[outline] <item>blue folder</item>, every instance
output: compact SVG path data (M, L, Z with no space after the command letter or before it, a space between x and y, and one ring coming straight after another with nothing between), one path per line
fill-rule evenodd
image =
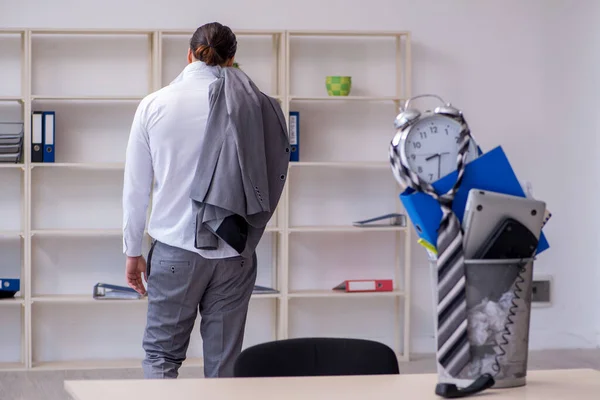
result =
M8 279L0 278L0 299L7 299L14 298L15 294L20 291L20 279Z
M20 279L10 279L0 278L0 291L15 292L21 291L20 290Z
M51 163L55 162L55 154L56 124L55 120L56 114L54 111L45 111L41 114L43 114L43 161L45 163Z
M475 160L467 164L461 185L455 196L453 203L453 210L460 222L462 223L464 212L469 191L473 188L524 197L526 196L502 148L499 146L482 155ZM437 232L442 215L439 203L429 195L408 188L400 195L400 199L420 238L424 239L435 246L437 242ZM445 193L450 190L456 180L457 172L455 171L432 184L437 193ZM538 245L537 255L550 248L547 239L542 231Z
M300 161L299 149L300 143L299 144L300 126L300 113L297 111L289 111L289 135L291 151L290 154L290 162L296 162Z

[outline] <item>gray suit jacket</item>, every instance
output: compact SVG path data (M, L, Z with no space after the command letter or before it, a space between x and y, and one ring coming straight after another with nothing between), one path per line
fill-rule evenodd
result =
M244 72L236 68L221 68L217 80L210 86L210 110L195 176L190 195L196 217L196 235L195 248L216 251L221 239L243 256L251 256L278 204L286 181L290 155L288 132L282 109L276 100L262 93Z

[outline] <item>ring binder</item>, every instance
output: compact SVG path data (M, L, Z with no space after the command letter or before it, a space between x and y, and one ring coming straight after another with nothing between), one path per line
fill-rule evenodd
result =
M44 111L43 114L43 160L44 163L51 163L55 161L55 111Z
M31 142L31 161L35 163L43 163L43 113L40 111L35 111L32 115Z
M0 299L14 298L15 294L20 291L20 279L6 279L0 278Z
M103 283L97 283L94 287L93 294L93 298L97 300L123 299L127 299L136 300L141 299L143 296L130 287L109 284Z
M376 227L385 226L398 226L405 227L407 223L406 216L407 215L395 213L391 213L364 220L352 222L354 226ZM388 223L379 223L379 221L383 221L388 219Z

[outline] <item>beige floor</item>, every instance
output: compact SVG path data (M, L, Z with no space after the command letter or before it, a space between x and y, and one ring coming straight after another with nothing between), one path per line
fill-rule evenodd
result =
M0 399L5 400L68 400L69 396L65 392L62 385L65 379L71 380L88 379L129 379L142 378L141 369L132 369L130 370L102 370L68 371L0 372ZM529 369L558 369L587 368L600 369L600 350L553 350L551 351L531 352L529 359ZM435 363L432 356L417 356L411 362L400 364L402 374L435 372ZM198 368L184 368L181 372L181 378L202 377L202 370Z

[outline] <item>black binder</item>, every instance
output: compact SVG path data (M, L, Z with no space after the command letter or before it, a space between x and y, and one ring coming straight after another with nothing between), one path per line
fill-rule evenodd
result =
M43 149L44 132L43 131L43 113L39 111L35 111L32 115L31 140L31 162L36 163L42 163L44 154Z

